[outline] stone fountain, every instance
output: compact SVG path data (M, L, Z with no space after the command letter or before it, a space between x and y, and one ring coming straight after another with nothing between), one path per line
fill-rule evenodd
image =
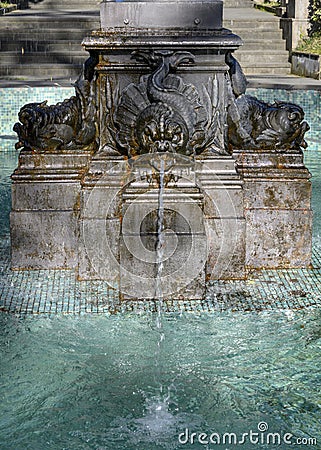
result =
M11 226L13 270L38 269L74 269L80 280L105 280L119 292L120 299L155 298L155 280L161 263L161 293L165 298L203 298L210 280L245 278L248 270L265 268L306 267L310 265L312 216L310 204L311 190L310 175L303 162L304 134L309 129L299 105L279 102L268 104L246 94L247 81L233 53L242 43L240 38L222 26L222 0L182 2L102 2L101 7L101 29L84 39L83 45L90 55L75 86L75 96L55 105L40 103L27 104L21 108L18 123L13 126L19 137L16 147L21 149L18 166L13 175ZM161 262L156 250L160 232L162 236ZM158 212L161 203L163 212L161 225Z

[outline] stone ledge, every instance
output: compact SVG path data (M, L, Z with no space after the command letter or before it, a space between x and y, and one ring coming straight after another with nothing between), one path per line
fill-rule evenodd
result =
M320 55L303 52L295 51L292 54L292 65L291 70L293 74L314 79L319 80L321 79L320 70Z

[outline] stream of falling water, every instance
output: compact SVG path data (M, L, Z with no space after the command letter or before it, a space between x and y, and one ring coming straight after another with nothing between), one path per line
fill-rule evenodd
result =
M159 443L169 434L175 436L177 424L181 417L179 413L177 418L171 410L171 391L173 388L173 384L164 383L164 365L165 363L163 354L165 343L165 333L163 325L163 303L164 299L163 286L163 263L165 250L166 240L164 217L164 204L166 160L163 154L159 159L157 166L155 166L159 175L157 215L156 229L155 260L156 263L154 299L156 307L156 318L154 323L157 334L157 346L155 351L154 366L154 380L156 388L155 394L144 393L146 405L144 417L134 420L137 431L143 436L147 431L148 442Z
M165 162L164 158L160 158L159 177L158 207L157 214L157 219L156 254L156 270L155 293L155 298L157 310L156 323L156 327L159 334L156 353L155 362L156 369L155 374L156 381L159 386L160 402L156 406L156 420L161 420L163 416L167 412L168 408L169 394L164 399L164 388L162 378L162 350L165 337L162 320L163 312L163 291L162 284L163 262L165 241L164 228L164 192Z
M158 200L157 223L156 252L156 274L155 293L155 297L157 304L157 315L156 324L158 329L161 330L162 328L162 318L163 296L162 283L163 261L165 240L163 230L164 232L164 184L165 166L165 162L163 158L161 158L159 176L159 189Z

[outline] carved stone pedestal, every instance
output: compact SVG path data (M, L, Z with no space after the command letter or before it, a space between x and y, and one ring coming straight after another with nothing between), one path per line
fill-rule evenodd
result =
M215 280L245 278L248 269L296 267L308 267L311 257L311 194L310 175L303 163L304 134L308 129L301 106L279 102L271 105L245 94L247 81L232 53L242 44L240 38L222 27L222 1L103 2L101 9L101 28L82 42L90 56L85 65L83 75L75 85L76 95L52 107L44 103L24 105L14 128L20 138L16 148L22 148L18 167L13 176L11 227L13 269L45 269L64 268L75 269L79 280L105 280L118 291L120 300L145 298L197 299L206 296L206 283Z

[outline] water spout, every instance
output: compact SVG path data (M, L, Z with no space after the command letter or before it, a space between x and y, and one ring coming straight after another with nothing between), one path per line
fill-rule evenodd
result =
M156 381L159 385L161 402L162 401L163 385L161 377L162 375L162 364L161 360L163 343L165 337L162 320L163 310L163 290L162 285L163 263L165 242L164 229L164 191L165 187L164 183L165 169L165 161L164 157L160 157L159 176L158 206L157 215L157 226L156 249L156 271L155 292L155 296L157 311L156 326L159 336L157 346L155 362L156 368ZM160 403L156 404L155 412L157 421L164 416L164 404L167 405L169 403L165 401ZM168 414L166 406L165 411L165 415Z

